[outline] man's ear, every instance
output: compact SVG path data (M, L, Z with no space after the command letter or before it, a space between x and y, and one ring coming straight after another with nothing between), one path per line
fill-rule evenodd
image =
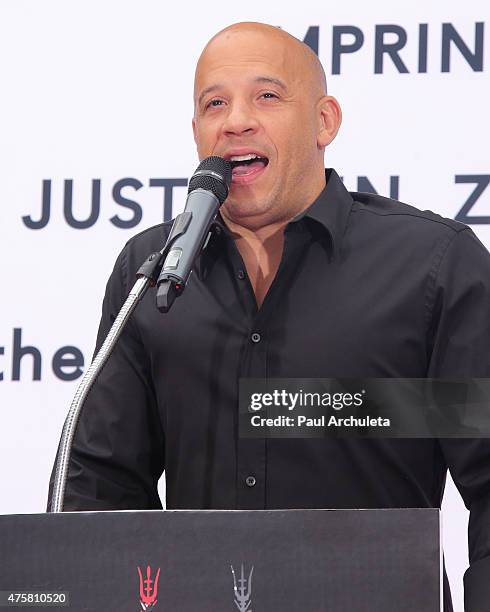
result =
M319 129L317 137L317 143L319 148L325 147L333 141L340 127L342 119L342 114L340 106L337 100L332 96L324 96L318 103Z
M198 143L198 139L196 126L195 121L195 120L193 117L192 121L192 125L194 141L197 147Z

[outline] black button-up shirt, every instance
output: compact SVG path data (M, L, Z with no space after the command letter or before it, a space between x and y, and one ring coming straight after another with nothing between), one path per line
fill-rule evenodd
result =
M224 223L218 223L192 274L186 290L166 316L156 311L154 290L148 290L88 398L75 439L64 509L161 508L156 483L165 468L168 508L224 509L429 507L440 506L448 466L470 512L470 553L472 563L485 562L487 581L490 574L490 440L378 439L247 439L238 437L238 379L244 377L368 378L373 377L490 377L490 255L467 226L377 195L347 192L335 171L328 170L326 188L306 211L287 225L282 259L276 277L259 309L241 257ZM171 226L170 222L152 228L131 239L120 254L107 287L98 339L99 347L135 279L135 273L148 254L162 248Z

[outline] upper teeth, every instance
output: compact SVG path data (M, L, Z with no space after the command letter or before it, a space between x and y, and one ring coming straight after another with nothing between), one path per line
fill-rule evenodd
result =
M251 153L249 154L236 156L232 156L230 157L230 161L243 161L250 160L255 158L259 158L259 156L255 154Z

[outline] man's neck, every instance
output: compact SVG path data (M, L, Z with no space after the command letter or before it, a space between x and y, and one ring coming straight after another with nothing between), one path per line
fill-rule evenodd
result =
M260 307L276 275L282 256L284 241L284 230L287 223L283 222L273 224L252 230L234 223L228 219L224 219L230 230L238 250L243 260L251 283L253 288L258 306Z

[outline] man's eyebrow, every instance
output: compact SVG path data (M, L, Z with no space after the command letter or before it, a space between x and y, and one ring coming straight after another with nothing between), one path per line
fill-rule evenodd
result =
M279 87L285 91L287 91L287 87L283 81L274 77L263 76L259 76L254 79L255 83L273 84ZM207 95L224 87L224 84L213 84L202 91L199 96L198 101L198 105L200 106L203 100Z
M254 78L255 82L261 83L274 84L276 85L285 91L287 90L287 87L285 83L279 79L272 77L262 76L261 76Z

